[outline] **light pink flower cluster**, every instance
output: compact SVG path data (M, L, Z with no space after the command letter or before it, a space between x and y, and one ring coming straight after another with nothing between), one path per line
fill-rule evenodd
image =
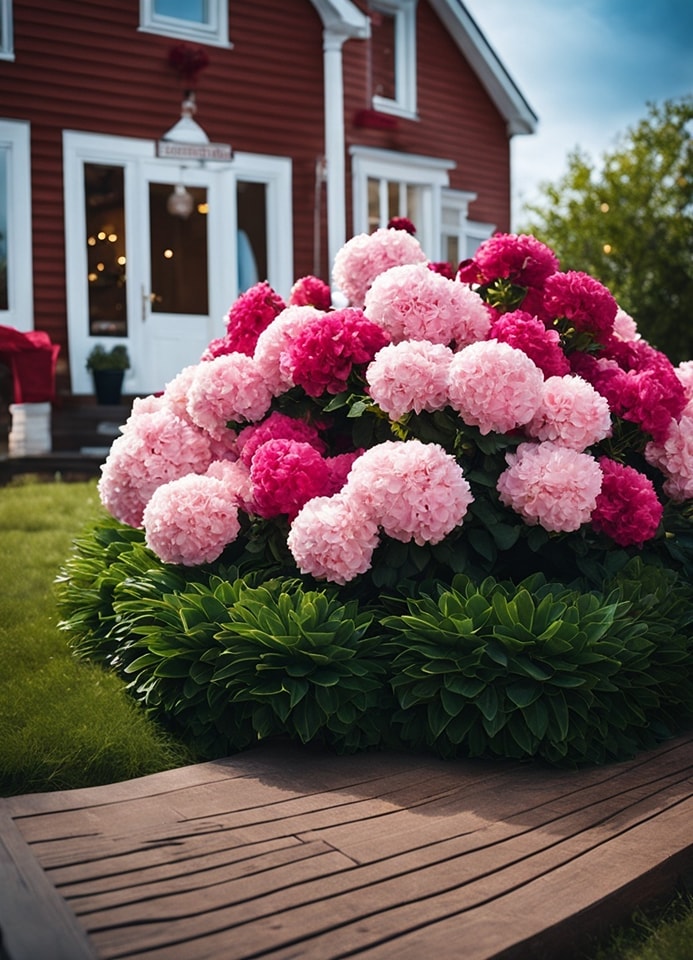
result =
M250 468L254 512L266 519L286 514L291 520L305 504L314 497L330 493L330 474L327 464L319 452L309 443L288 439L273 439L265 442L255 451Z
M500 315L493 323L486 338L504 342L526 353L542 371L545 377L562 376L570 372L570 364L561 347L559 333L554 329L547 329L542 321L523 310L517 310Z
M235 540L240 530L237 502L229 495L223 482L212 477L190 474L157 487L144 510L143 521L147 544L164 563L194 566L214 561L221 555L225 546Z
M498 279L506 279L519 286L532 287L540 287L549 276L559 269L559 261L551 249L530 235L499 234L494 235L480 245L472 259L463 261L459 266L458 279L470 283L486 284Z
M332 275L335 284L354 307L363 307L368 289L379 274L392 267L403 264L424 263L427 259L417 239L405 230L381 228L370 234L360 234L350 239L338 252L334 261Z
M328 497L317 497L307 502L293 521L288 535L287 544L301 573L342 585L350 581L370 568L374 551L379 541L378 525L374 520L363 514L358 504L344 494Z
M227 498L235 501L245 512L250 513L252 509L252 486L249 467L240 460L214 460L204 475L219 480L223 483Z
M205 473L212 460L209 436L197 427L178 417L163 403L156 409L148 411L144 405L135 406L119 437L113 442L98 484L100 499L105 508L120 521L134 527L141 527L143 511L154 491L163 484L191 473Z
M284 310L271 325L260 334L253 355L256 365L269 387L273 396L278 396L294 386L290 373L286 368L282 369L281 362L282 355L291 341L296 337L301 329L316 320L323 313L310 306L291 305Z
M448 396L448 371L454 354L448 347L423 340L407 340L385 346L378 352L366 371L366 377L372 399L395 421L408 412L434 411L446 407Z
M693 498L693 401L690 401L679 420L671 420L665 437L659 442L653 440L646 445L645 452L646 461L656 467L665 475L664 493L677 503Z
M687 403L693 398L693 360L681 362L675 369L675 373L683 387Z
M369 321L360 309L346 308L319 317L299 330L297 334L287 345L279 360L282 373L303 389L309 396L316 397L324 393L337 394L346 388L347 382L354 366L367 364L388 341L388 336L378 325Z
M467 481L459 464L438 444L409 441L385 441L365 451L352 467L342 494L359 506L362 512L381 526L386 535L404 542L413 540L420 545L439 542L461 523L473 498Z
M526 431L530 436L540 440L549 440L581 452L611 434L611 414L608 402L591 384L579 377L569 375L564 377L550 377L543 384L541 401L535 414L526 426Z
M548 313L556 318L566 318L578 331L591 333L599 342L604 342L612 335L618 304L608 289L596 279L585 273L579 271L555 272L546 279L544 286L544 306Z
M448 391L450 403L466 424L477 426L482 434L493 432L506 433L529 422L536 412L542 399L543 373L525 353L507 344L492 340L472 344L456 354L450 364Z
M539 525L551 532L573 532L590 520L602 483L602 472L596 460L589 455L549 442L537 443L524 443L519 445L516 452L505 454L509 465L496 482L502 503L519 513L529 525Z
M324 281L317 277L310 275L298 279L291 288L288 305L311 306L321 311L326 311L330 309L332 300L330 288Z
M621 308L618 307L614 321L613 332L613 336L617 339L624 341L629 341L640 340L641 336L637 329L637 326L633 318Z
M252 358L242 353L224 354L198 365L189 387L187 410L190 417L195 424L204 429L217 439L223 439L227 431L227 422L257 421L270 409L271 391L260 369Z
M253 286L240 295L230 308L226 318L226 335L211 342L201 359L205 361L220 355L238 352L252 356L259 335L286 306L285 302L272 288L267 281L261 281Z
M381 326L395 343L405 340L427 340L433 344L455 345L457 349L485 337L490 326L490 313L479 295L468 287L431 270L427 264L414 264L393 267L376 277L366 295L364 310L369 319Z
M591 519L594 529L606 535L623 547L634 545L642 547L643 543L655 536L663 514L663 509L650 479L635 469L602 456L599 463L603 476L602 486Z

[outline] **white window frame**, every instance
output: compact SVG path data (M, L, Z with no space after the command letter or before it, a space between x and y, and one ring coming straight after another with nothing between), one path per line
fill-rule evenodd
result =
M14 60L13 35L13 19L12 0L0 0L0 24L1 28L0 41L0 59L7 60Z
M370 9L393 17L395 22L395 99L390 99L375 94L372 98L372 105L374 110L410 119L417 119L417 65L416 20L417 0L372 0Z
M140 0L140 31L215 46L230 48L228 18L228 0L209 0L209 23L196 23L190 20L158 14L155 9L155 0Z
M7 273L8 295L8 310L0 310L0 323L25 332L33 330L33 281L32 258L30 124L22 121L0 120L0 149L7 151L7 236L8 258Z
M352 146L350 150L352 161L353 211L354 234L369 232L368 213L368 179L374 179L421 187L423 201L421 222L415 224L419 241L430 260L440 260L441 236L441 191L449 185L449 170L455 167L455 161L358 146ZM386 226L385 214L383 210L380 226Z
M459 261L472 257L474 252L481 242L490 237L495 229L495 224L469 220L468 215L469 204L476 200L478 194L470 192L448 189L444 189L441 193L441 243L442 257L446 260L445 253L447 247L446 240L452 236L458 239ZM452 263L454 269L459 265Z

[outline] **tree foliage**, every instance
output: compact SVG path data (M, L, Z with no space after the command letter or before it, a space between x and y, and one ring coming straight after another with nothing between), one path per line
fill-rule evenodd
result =
M559 182L541 184L542 199L526 208L528 222L521 231L533 234L556 251L563 270L582 270L600 279L613 293L622 308L635 319L642 336L676 362L693 359L693 96L649 105L646 117L620 137L617 147L601 157L601 166L593 165L588 156L578 149L568 155L568 171Z

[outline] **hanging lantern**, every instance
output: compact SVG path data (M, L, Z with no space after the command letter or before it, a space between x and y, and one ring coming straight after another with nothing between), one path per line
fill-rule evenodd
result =
M188 218L192 212L194 207L194 198L187 190L183 183L178 183L167 199L167 210L169 214L179 217L184 220Z

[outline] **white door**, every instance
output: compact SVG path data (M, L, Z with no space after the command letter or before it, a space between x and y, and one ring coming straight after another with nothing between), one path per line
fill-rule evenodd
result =
M236 221L234 184L228 172L203 168L183 169L153 161L142 165L141 196L142 228L137 232L143 247L136 262L128 264L128 283L140 296L140 323L135 320L131 334L138 362L137 378L139 391L156 392L185 367L197 362L209 341L224 334L223 318L237 289L236 233L223 227Z

